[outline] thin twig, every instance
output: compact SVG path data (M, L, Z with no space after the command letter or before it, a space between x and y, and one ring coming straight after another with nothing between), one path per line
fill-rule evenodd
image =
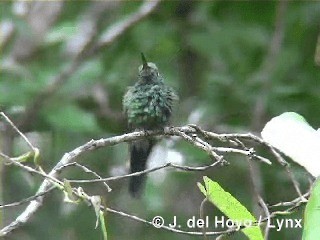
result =
M12 160L10 157L1 152L0 151L0 156L4 158L6 160L14 165L19 167L27 171L28 172L37 174L49 180L62 186L63 186L63 183L57 179L49 175L42 171L39 171L31 167L23 165L23 164L17 161Z
M209 200L206 198L208 197L204 198L200 205L200 217L204 222L204 209L205 203ZM203 225L202 232L203 232L204 240L207 240L205 225Z
M258 199L259 203L263 210L268 220L266 221L269 223L270 221L270 212L267 205L261 196L259 194ZM271 224L268 224L265 226L264 236L264 240L268 240L269 234L269 229L270 231L269 225Z
M219 162L215 162L211 164L203 166L195 167L187 166L183 166L172 163L168 163L161 166L156 167L137 172L132 173L118 176L103 178L84 180L86 179L78 180L70 180L68 179L69 182L78 183L90 183L103 182L114 181L122 179L129 178L134 176L138 176L146 174L160 170L160 169L171 168L177 169L183 171L189 171L187 172L194 171L204 171L215 166L219 164Z
M209 145L204 145L196 141L186 133L194 132L194 129L187 127L174 128L172 127L168 127L163 130L153 131L141 131L130 133L125 134L118 136L112 137L105 139L96 140L92 140L68 153L66 153L56 165L49 173L45 175L46 178L40 186L36 194L44 192L51 187L51 180L56 179L59 174L59 169L63 166L71 162L76 158L85 153L102 147L111 146L124 142L128 142L139 139L152 136L179 136L193 145L199 148L204 150L212 156L213 152ZM37 201L32 201L29 205L12 223L0 230L0 236L4 236L18 227L27 222L30 218L42 205L43 200L43 196L37 197ZM183 170L187 170L194 171L192 170L202 171L214 166L222 161L222 156L215 156L215 159L218 160L210 165L202 167L196 167L196 168L184 166L178 166L170 163L169 166L177 168ZM103 178L103 180L97 179L97 181L105 181ZM37 172L37 171L29 169L28 170ZM128 177L127 175L122 177ZM119 177L113 177L119 179ZM135 173L138 174L143 174L141 173ZM110 180L113 178L108 178ZM159 167L163 168L164 166ZM130 176L134 176L133 174Z
M68 153L65 153L61 159L51 171L47 174L24 165L3 154L0 155L17 166L22 168L27 171L38 174L45 178L35 195L37 197L33 199L27 207L12 223L0 230L0 236L4 236L16 229L28 221L43 204L44 195L52 186L52 182L64 184L57 178L63 168L71 165L73 161L81 155L87 152L103 147L112 146L121 143L128 142L152 136L179 136L184 140L196 147L208 153L209 156L213 157L215 161L211 164L204 166L197 167L183 166L171 163L166 164L158 167L135 173L105 178L95 175L98 179L86 180L71 180L68 182L101 182L112 181L148 173L165 168L172 168L185 171L202 171L214 167L223 162L223 155L218 155L216 152L226 153L231 152L239 154L244 154L251 159L254 151L242 144L240 146L243 150L228 148L214 147L205 140L200 138L197 134L197 130L189 126L182 127L167 127L162 130L152 131L139 131L125 134L104 139L92 140ZM244 135L238 134L218 134L210 132L205 132L207 139L214 138L222 142L229 141L233 141L235 138L256 141L264 144L263 140L253 135L248 134ZM152 222L147 221L135 216L131 215L108 208L107 210L118 214L124 216L152 225ZM203 235L203 232L189 232L171 228L168 226L162 226L162 228L173 232L192 235ZM227 229L226 231L214 232L206 232L206 236L213 235L220 235L235 232L235 229ZM303 203L300 197L295 205L291 205L286 211L286 213L292 211ZM82 165L75 164L88 172L95 173ZM275 216L280 213L285 213L277 211L270 214L270 218ZM77 195L80 197L88 195ZM77 192L74 188L73 191L77 194ZM90 200L88 196L88 202Z
M25 128L29 126L34 118L38 115L39 111L43 108L46 101L52 97L63 85L79 68L86 60L99 52L104 48L108 47L126 33L130 29L154 11L160 2L160 0L156 0L150 1L146 0L137 11L133 13L123 20L114 24L105 32L97 43L94 42L95 37L94 34L84 47L68 66L55 76L53 78L48 86L44 88L37 96L35 96L33 101L27 108L25 113L23 117L19 122L18 126Z
M10 125L24 140L29 146L34 153L36 150L36 149L29 140L15 125L6 115L4 112L0 112L0 113Z
M301 198L299 195L299 197L292 200L288 202L281 202L267 206L270 208L281 207L296 206L300 201L301 203ZM311 190L309 190L309 191L302 195L305 199L309 197L310 195Z
M250 226L241 226L237 228L228 228L227 230L217 231L210 231L203 233L203 231L199 232L193 231L186 231L179 229L173 228L169 226L163 225L160 228L171 232L188 235L199 236L203 235L210 236L216 236L225 235L237 232L237 231L241 230L255 226L259 226L264 223L275 217L280 215L281 216L285 214L289 214L298 207L302 206L301 205L301 204L293 208L289 208L283 211L278 211L270 213L268 217L262 218L261 221L255 223ZM125 213L126 212L116 210L112 208L106 208L107 211L127 218L149 225L154 227L154 223L151 221L146 220L131 214ZM159 226L156 227L159 228Z
M53 186L51 187L45 191L34 195L26 198L19 201L6 204L0 204L0 209L3 208L13 207L18 206L31 201L37 199L39 197L47 194L53 190L56 189L56 186Z
M62 169L67 167L74 166L81 168L84 172L93 174L96 177L101 180L104 179L101 176L92 170L85 166L76 162L72 162L70 163L60 167L57 171L61 171ZM105 182L107 181L101 181L106 188L108 192L111 192L112 190L110 186ZM70 180L67 181L71 182Z
M110 208L106 208L107 211L111 213L112 213L137 221L151 226L154 227L154 223L152 221L148 221L139 217L120 211ZM168 231L181 234L192 235L200 236L204 234L203 233L202 231L197 232L195 231L185 231L167 226L166 225L162 225L160 228ZM204 233L207 235L216 236L223 234L226 234L231 233L236 231L233 229L228 229L223 231L218 231L214 232L212 231Z
M137 23L142 20L150 14L156 9L160 2L160 0L154 0L150 1L146 0L137 11L132 14L131 16L126 19L122 21L118 22L105 31L102 35L97 44L90 50L89 55L95 54L103 48L107 47L108 46L114 42L122 35L126 32Z

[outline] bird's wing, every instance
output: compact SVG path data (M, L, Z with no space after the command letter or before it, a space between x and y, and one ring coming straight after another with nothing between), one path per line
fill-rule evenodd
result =
M174 102L179 100L179 97L176 93L173 88L169 87L168 86L166 90L167 94L167 98L171 101Z

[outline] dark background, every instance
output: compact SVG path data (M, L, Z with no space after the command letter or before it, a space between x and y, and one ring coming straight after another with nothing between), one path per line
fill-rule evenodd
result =
M1 51L0 108L9 116L40 150L42 167L48 172L65 153L90 140L122 134L127 131L125 120L122 114L122 97L127 87L135 83L138 67L141 63L140 52L144 52L149 61L156 63L167 84L175 88L181 98L173 114L172 125L177 126L194 123L205 129L220 133L239 132L253 132L259 135L265 123L272 117L287 111L299 112L316 128L319 123L319 70L314 61L320 18L320 2L281 2L269 1L249 2L162 1L153 13L134 25L112 43L81 57L83 46L98 41L104 32L115 23L126 19L140 8L142 2L126 2L114 1L106 2L84 1L70 2L2 2L0 22L3 35L0 45ZM157 214L170 221L175 214L182 222L193 216L199 216L199 209L203 196L196 184L205 175L218 182L252 212L256 211L247 161L237 155L227 157L231 164L227 167L213 169L206 172L195 173L166 170L150 174L143 197L139 200L131 199L127 191L128 180L120 180L109 184L113 190L110 194L99 184L86 184L81 186L89 193L103 195L108 206L150 220ZM11 235L8 239L82 239L102 239L101 229L95 229L95 212L84 204L75 205L63 202L63 194L56 190L46 197L44 205L27 224ZM257 165L255 178L261 194L268 203L293 200L297 196L291 182L282 167L274 161L273 166ZM106 217L109 239L195 239L196 237L180 235L157 229L109 212ZM126 143L84 154L78 161L105 177L126 174L128 156ZM30 196L38 189L42 179L15 167L1 165L1 202L8 203ZM166 160L192 166L206 165L211 161L206 154L177 139L164 139L153 156L152 167L162 164L165 159L158 156L167 156ZM2 151L13 157L28 151L22 139L2 132L0 138ZM301 239L301 229L285 229L280 232L271 231L270 239ZM26 205L4 209L2 225L6 225L22 211ZM302 168L294 166L294 171L304 193L308 189L307 176ZM91 177L77 168L63 172L62 177L81 179ZM210 217L220 213L209 203L205 211ZM65 79L50 92L50 85L53 80L60 77ZM60 74L77 61L76 70L67 75ZM26 113L35 102L39 103L32 114L26 117ZM235 233L230 239L244 239L243 233ZM290 217L301 218L303 208Z

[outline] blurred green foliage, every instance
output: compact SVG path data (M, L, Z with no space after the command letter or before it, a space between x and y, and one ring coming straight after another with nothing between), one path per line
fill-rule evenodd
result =
M320 216L318 215L319 213L317 210L319 203L319 180L316 180L313 186L311 195L308 202L306 206L306 209L304 215L304 221L303 240L314 239L318 237L319 233L318 226L317 228L316 224L318 221Z
M154 13L138 23L108 47L103 48L95 55L84 59L78 68L43 105L38 114L32 118L30 126L22 131L38 133L34 140L40 149L43 167L47 171L67 152L93 138L97 139L127 132L125 121L122 115L121 101L126 88L134 83L140 63L140 52L144 51L148 60L156 63L168 84L175 88L181 97L179 105L175 110L172 125L195 123L206 129L219 132L238 132L259 131L270 118L283 112L292 111L302 114L316 128L319 124L319 68L313 63L320 19L320 2L289 2L279 20L284 22L280 33L283 37L278 50L271 58L267 58L275 31L280 3L273 1L252 2L162 1ZM7 21L13 24L14 30L7 43L1 45L0 107L17 123L22 118L25 111L41 92L51 84L52 79L73 63L72 51L80 40L78 35L83 29L86 17L91 10L99 8L99 3L92 1L71 2L66 0L55 19L41 37L34 33L28 22L32 16L27 17L18 14L16 2L1 2L1 24ZM127 180L111 182L113 190L110 194L98 184L89 184L82 186L91 194L98 194L104 197L108 206L151 220L157 214L169 220L176 214L181 222L197 214L203 197L195 183L201 180L204 173L191 173L167 171L165 175L150 174L145 193L141 200L130 199L127 192ZM73 206L62 202L63 194L57 191L46 198L44 206L27 225L11 235L8 239L61 239L102 239L101 230L95 230L95 212L84 204ZM228 167L212 169L205 174L225 187L246 206L253 206L251 185L245 158L235 156L228 158L232 164ZM105 218L110 239L194 239L195 237L175 234L161 230L109 213ZM103 175L124 174L128 156L126 144L91 152L78 161ZM43 180L10 166L5 166L2 173L3 202L12 202L33 194ZM261 166L261 184L262 193L268 202L288 201L296 197L292 184L278 164L271 166ZM111 25L126 18L143 3L115 1L96 19L94 41ZM172 148L184 155L187 165L209 164L210 160L205 154L185 143L175 142ZM269 239L298 239L302 229L291 229L282 232L271 231ZM4 224L8 223L24 208L5 209L4 214ZM91 176L76 169L71 169L63 173L62 177L83 178ZM297 167L295 172L303 190L308 188L305 172ZM35 43L30 54L20 56L17 48L27 49L31 43ZM9 154L14 155L22 153L15 140ZM244 239L242 235L234 234L229 239ZM25 2L29 8L41 2ZM208 215L216 214L216 210L207 208Z

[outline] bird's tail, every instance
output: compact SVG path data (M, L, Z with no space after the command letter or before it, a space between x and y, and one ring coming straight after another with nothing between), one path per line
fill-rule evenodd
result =
M140 140L132 142L130 145L130 173L133 173L145 170L146 168L146 163L150 153L155 143L154 140L148 139L143 139L145 140ZM139 197L144 187L146 175L139 175L139 176L135 176L130 178L129 187L129 193L134 197Z

